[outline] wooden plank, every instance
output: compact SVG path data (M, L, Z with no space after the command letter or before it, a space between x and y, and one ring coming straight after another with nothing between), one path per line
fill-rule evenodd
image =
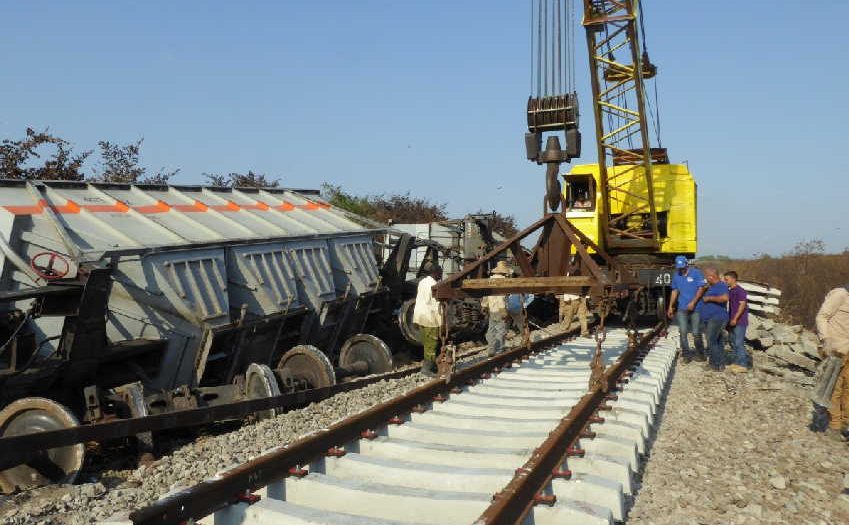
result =
M465 291L492 291L500 294L515 293L522 293L563 292L598 285L598 281L591 277L581 276L561 276L557 277L529 277L485 279L465 279L460 288Z

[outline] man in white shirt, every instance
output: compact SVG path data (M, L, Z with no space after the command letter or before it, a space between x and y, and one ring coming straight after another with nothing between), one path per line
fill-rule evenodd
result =
M587 337L589 334L587 323L588 310L586 304L586 297L580 295L564 293L560 297L559 317L561 323L566 323L566 329L570 330L575 316L577 314L580 325L582 337Z
M417 288L417 294L413 312L413 323L418 325L420 336L424 349L424 355L421 370L421 374L431 377L435 375L435 363L439 341L439 331L442 321L439 302L433 296L432 288L442 276L442 270L436 263L430 263L425 269L427 275L419 281Z
M507 331L507 322L508 314L505 295L492 295L484 297L481 301L481 305L484 310L488 311L489 321L486 337L488 345L487 356L493 356L501 352L504 348ZM495 267L491 272L491 278L505 278L512 274L512 270L507 266L506 262L502 260L497 263Z

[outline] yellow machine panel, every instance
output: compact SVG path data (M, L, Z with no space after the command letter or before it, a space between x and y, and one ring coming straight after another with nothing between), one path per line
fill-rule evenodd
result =
M652 164L652 174L660 244L659 250L653 250L648 254L669 255L683 254L694 257L697 247L697 185L685 164ZM610 253L617 252L603 243L599 214L604 212L605 203L600 190L600 177L598 164L575 165L568 174L564 175L565 183L563 194L565 205L566 218L586 235ZM611 200L611 215L616 216L621 213L621 209L633 209L635 204L627 202L633 194L644 200L647 193L646 179L641 172L643 166L633 165L618 165L608 167L608 176L615 179L618 186L627 188L627 194L620 192ZM647 221L647 214L634 214L629 221Z

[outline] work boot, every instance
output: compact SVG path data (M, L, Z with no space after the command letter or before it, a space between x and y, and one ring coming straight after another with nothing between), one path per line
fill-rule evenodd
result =
M707 358L704 354L700 352L696 352L693 358L695 361L702 362L706 362Z
M735 363L726 366L726 370L732 373L743 374L747 373L748 369L747 368L742 366Z
M434 361L425 359L422 362L420 373L427 377L435 377L435 365Z
M820 405L813 403L811 418L811 422L808 427L812 432L823 433L828 430L829 420L829 415L827 409Z

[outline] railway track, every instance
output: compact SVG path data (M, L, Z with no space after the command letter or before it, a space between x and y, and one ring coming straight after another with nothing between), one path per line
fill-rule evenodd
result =
M415 362L392 371L353 379L330 386L310 389L268 397L141 417L113 420L100 423L0 437L0 471L37 460L44 451L86 443L101 443L151 432L169 431L212 424L220 422L242 420L256 414L263 417L303 407L332 397L340 393L355 390L383 381L412 376L420 371L420 362ZM483 351L479 348L457 354L458 359L469 358Z
M436 380L285 446L278 447L195 486L172 493L151 506L113 517L105 523L176 524L203 520L214 524L459 523L516 523L532 512L533 523L608 523L624 519L627 502L675 356L673 340L657 340L661 326L642 334L616 329L608 332L602 346L603 375L592 374L590 365L596 348L596 341L586 337L563 342L546 341L517 349L457 371L448 381Z

